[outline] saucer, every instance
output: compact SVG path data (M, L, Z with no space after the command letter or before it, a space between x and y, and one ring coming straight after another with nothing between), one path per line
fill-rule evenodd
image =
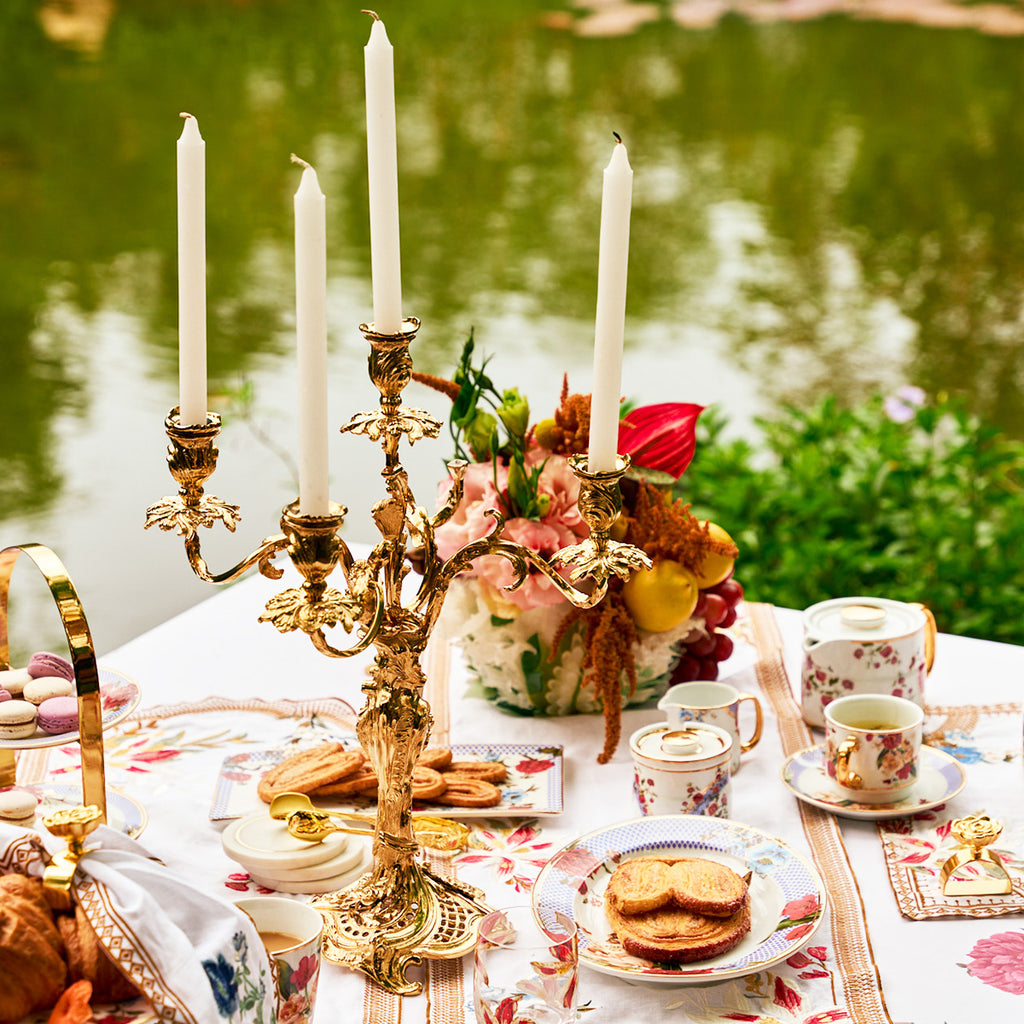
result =
M956 796L966 784L966 774L961 764L945 752L926 745L922 746L919 763L919 778L909 789L908 795L898 801L884 805L860 803L850 798L827 773L824 762L824 743L799 751L786 760L781 769L782 780L797 798L811 805L840 816L868 820L879 820L910 815L933 809Z

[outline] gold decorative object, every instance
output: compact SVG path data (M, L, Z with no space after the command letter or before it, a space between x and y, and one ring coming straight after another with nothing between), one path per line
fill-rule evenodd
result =
M355 415L341 430L379 442L384 452L383 480L387 494L371 512L381 538L366 559L356 559L338 533L346 511L336 505L326 517L299 516L294 503L283 510L281 534L266 538L258 549L225 574L211 574L201 556L198 528L220 520L233 530L238 509L202 492L215 467L218 421L210 414L204 426L181 427L175 410L167 417L168 463L180 493L149 508L146 523L182 534L192 571L209 582L227 582L258 562L260 572L275 579L282 575L268 560L284 549L306 581L270 599L261 618L284 632L300 629L329 657L348 657L374 645L376 654L356 732L380 780L374 835L374 869L346 890L321 897L315 904L325 917L324 957L364 972L393 993L416 994L422 985L405 977L407 967L427 958L458 958L473 948L479 921L488 910L478 889L434 873L418 859L411 810L412 770L431 730L432 715L422 693L425 681L420 660L453 580L483 554L505 557L515 570L511 590L524 582L531 568L543 573L568 600L581 608L596 605L605 595L609 578L651 563L640 550L611 540L608 533L622 505L618 485L630 462L621 456L614 471L590 474L578 458L572 464L581 484L579 508L591 531L589 539L545 561L538 553L503 538L504 516L492 508L493 531L442 561L437 552L434 531L453 516L461 500L466 463L456 459L448 465L454 481L444 506L433 515L416 504L398 454L400 441L437 437L442 424L424 411L402 407L401 395L412 374L411 345L420 321L407 318L397 334L382 334L367 324L360 327L370 346L369 375L380 394L379 409ZM403 601L402 584L409 571L408 552L419 549L424 575L415 592ZM337 625L357 638L340 650L327 643L323 629ZM345 582L344 593L328 588L325 580L339 567ZM561 564L573 567L568 582L557 569ZM588 590L575 586L587 578Z
M978 813L954 820L950 828L951 834L968 849L960 849L944 863L941 870L943 894L949 896L982 895L1003 895L1013 892L1012 881L999 855L987 847L998 839L1003 829L1003 824L983 813ZM972 864L978 869L966 875L960 874L960 869Z
M11 576L19 556L24 553L36 566L45 578L60 615L69 648L75 679L79 717L79 738L81 754L83 804L98 807L101 822L105 822L107 809L102 728L102 710L95 650L83 608L65 567L53 551L41 544L31 543L6 548L0 551L0 670L9 668L8 617L8 600ZM13 749L0 747L0 787L15 785L16 763Z
M52 835L67 840L67 849L54 855L44 871L43 880L45 887L69 895L73 878L79 861L86 851L85 840L92 831L103 822L103 816L99 808L93 805L59 810L43 818L43 824Z

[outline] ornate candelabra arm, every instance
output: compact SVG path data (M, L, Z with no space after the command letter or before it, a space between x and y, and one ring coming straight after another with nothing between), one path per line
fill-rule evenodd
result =
M610 538L610 531L621 510L621 493L618 482L631 465L629 456L618 455L616 469L591 473L587 467L587 456L577 455L570 458L570 466L580 482L578 505L582 516L592 531L590 537L579 544L562 550L554 556L554 564L574 567L570 573L570 581L575 582L587 577L605 581L613 574L625 579L638 569L651 567L651 560L643 551L632 545L615 541Z
M332 502L326 516L306 516L298 513L298 502L293 502L283 510L281 524L287 553L304 580L300 587L287 589L271 598L259 620L272 622L281 633L300 630L308 634L315 647L323 653L336 658L350 657L366 649L376 637L382 625L385 605L384 594L372 571L363 563L354 561L350 550L338 534L347 513L345 508ZM348 633L359 626L363 634L352 647L344 649L333 648L326 640L323 630L339 625ZM327 579L339 563L347 567L348 592L344 594L327 586Z
M190 565L195 575L204 581L217 584L229 582L237 578L254 565L259 563L259 572L268 578L279 579L283 576L283 571L272 564L270 560L274 554L287 547L287 538L282 534L264 538L257 549L232 568L219 574L211 572L201 554L199 537L195 533L185 538L185 550Z
M271 565L270 558L287 545L287 537L283 534L265 538L256 550L232 568L220 574L211 572L202 556L198 531L200 527L211 527L219 520L233 533L241 519L238 507L204 493L204 484L215 470L218 453L215 442L220 430L220 416L208 412L206 423L201 425L180 426L177 406L165 418L165 429L170 440L167 452L167 461L171 474L180 487L177 495L165 498L147 509L145 529L155 525L166 531L173 530L184 538L186 554L193 572L205 582L222 583L235 579L258 562L261 574L274 579L280 578L283 572Z

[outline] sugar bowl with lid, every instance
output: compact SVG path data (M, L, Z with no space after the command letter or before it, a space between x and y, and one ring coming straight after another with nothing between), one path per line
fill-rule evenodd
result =
M925 606L876 597L847 597L822 601L807 608L803 614L803 658L801 676L801 705L803 718L812 726L825 728L824 709L832 700L858 693L887 694L907 699L923 707L925 681L934 659L936 629L934 617Z
M734 740L730 733L714 725L694 722L678 728L662 723L646 726L633 733L629 741L634 765L634 791L641 811L645 814L698 814L728 818L731 773L730 760Z

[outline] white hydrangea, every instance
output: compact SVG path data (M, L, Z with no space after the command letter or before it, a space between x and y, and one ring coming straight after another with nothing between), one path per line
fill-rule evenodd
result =
M500 704L537 714L560 715L601 710L592 688L582 686L582 664L586 650L581 629L572 629L556 659L550 659L552 641L565 613L565 606L512 610L508 618L496 618L481 596L480 585L475 579L457 580L450 590L443 613L444 621L460 646L469 672L478 678L488 697ZM661 694L667 688L667 676L679 661L680 643L703 631L703 620L691 619L674 629L661 633L640 633L640 642L634 649L637 674L637 690L627 703L641 704ZM533 668L528 679L523 657ZM624 700L628 684L623 678Z

